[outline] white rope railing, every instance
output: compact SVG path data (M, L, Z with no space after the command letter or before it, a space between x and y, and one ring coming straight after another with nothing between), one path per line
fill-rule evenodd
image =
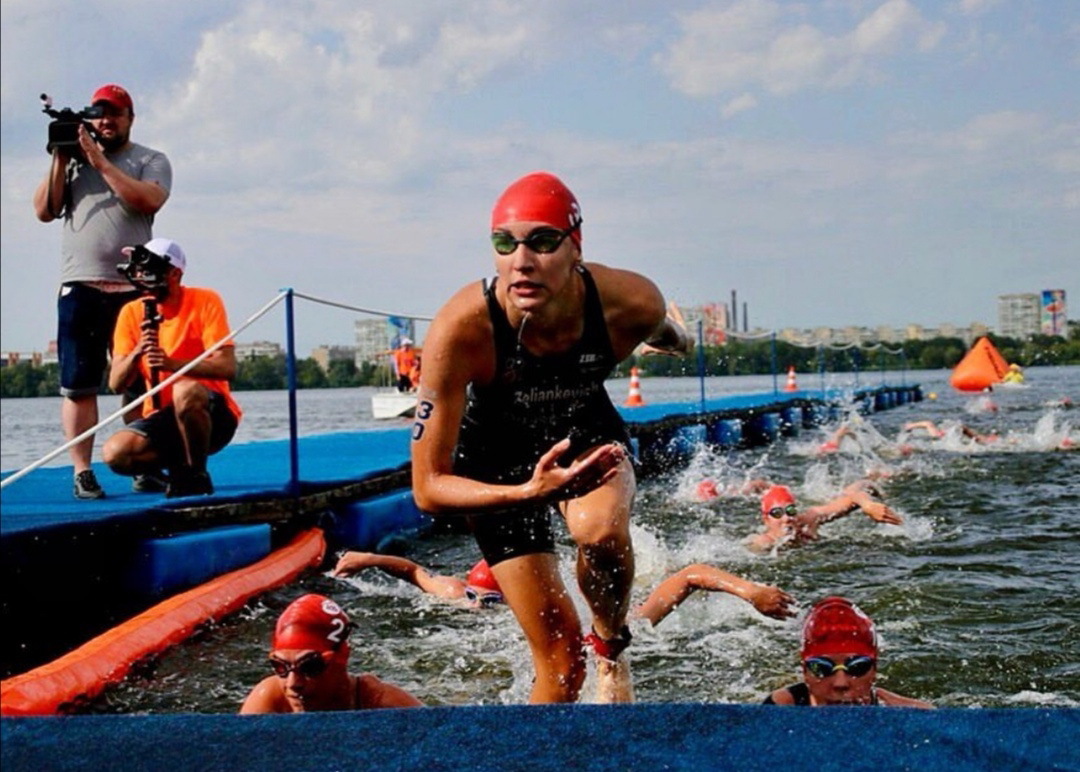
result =
M434 317L421 315L397 313L380 310L361 307L330 300L298 292L294 290L293 293L295 297L301 298L326 305L369 314L387 317L394 317L410 319L422 321L432 321Z

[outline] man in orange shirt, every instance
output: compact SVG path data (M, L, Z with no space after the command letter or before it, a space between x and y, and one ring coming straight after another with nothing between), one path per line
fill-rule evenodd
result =
M412 340L406 336L399 341L399 347L393 351L393 364L397 390L403 393L411 391L417 386L419 379L419 355L413 346Z
M233 437L242 413L231 394L229 383L236 375L236 361L224 304L215 291L181 285L187 258L177 242L157 237L141 246L122 249L129 262L120 268L131 282L148 294L143 299L130 302L121 309L115 329L109 387L119 393L141 376L149 389L186 366L220 341L226 342L150 400L143 401L142 417L113 434L103 446L103 457L115 473L133 476L164 465L169 471L167 497L211 494L214 490L206 465L208 456L222 449Z

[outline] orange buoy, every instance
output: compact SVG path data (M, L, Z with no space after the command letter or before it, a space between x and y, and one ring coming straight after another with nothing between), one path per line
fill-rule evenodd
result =
M785 391L791 392L798 390L796 379L796 375L794 366L789 366Z
M983 337L976 342L954 369L950 379L951 385L957 390L967 392L981 392L993 384L1000 382L1008 370L1008 366L1001 354L987 338Z
M638 367L632 367L630 373L630 380L628 397L624 403L625 407L639 407L645 405L641 394L639 372Z

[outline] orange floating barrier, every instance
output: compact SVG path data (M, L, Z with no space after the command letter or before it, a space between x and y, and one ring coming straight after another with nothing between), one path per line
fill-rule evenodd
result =
M787 375L787 381L785 387L785 391L791 392L799 390L798 389L796 378L796 374L794 366L790 366Z
M202 585L167 599L52 662L0 682L0 716L49 715L64 712L100 694L107 684L122 681L134 664L186 639L207 621L219 619L238 610L252 597L293 580L308 568L321 564L327 548L322 529L313 528L296 536L292 542L254 564L223 575Z
M641 393L639 371L637 367L632 367L630 373L630 380L628 397L624 403L625 407L639 407L645 405Z
M1000 353L987 337L978 340L954 369L950 378L951 385L957 390L967 392L980 392L996 383L1001 382L1009 367Z

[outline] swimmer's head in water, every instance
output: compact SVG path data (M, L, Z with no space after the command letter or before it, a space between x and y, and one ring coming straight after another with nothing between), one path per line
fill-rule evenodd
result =
M581 243L581 209L575 196L559 178L547 172L534 172L518 179L505 190L496 202L492 212L491 227L493 231L513 222L541 222L563 231L569 231L569 236L580 250Z
M466 599L478 605L486 606L504 602L501 589L486 560L482 559L474 565L466 578Z
M792 515L788 510L789 507L797 507L795 498L788 487L780 485L774 485L767 490L763 495L761 501L761 511L763 516L771 516L779 518L785 514ZM780 514L773 514L775 510L781 510Z
M815 604L808 615L803 626L801 655L803 660L813 657L841 654L866 656L877 659L878 645L876 631L872 620L852 602L839 596L830 596Z
M316 594L307 594L292 602L280 616L276 626L272 644L272 650L309 650L321 652L336 650L347 641L352 625L348 617L336 602L329 598Z
M718 498L720 494L714 481L710 479L705 479L698 483L695 494L697 499L701 501L706 501Z

